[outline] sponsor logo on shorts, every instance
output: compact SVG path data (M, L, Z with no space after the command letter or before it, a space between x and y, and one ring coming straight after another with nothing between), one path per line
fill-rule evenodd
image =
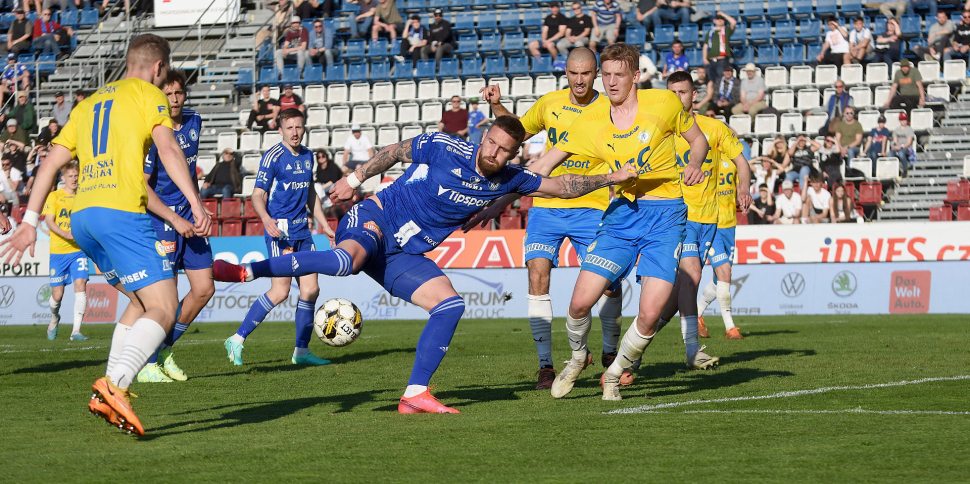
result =
M584 265L586 263L601 267L609 271L614 274L618 274L622 267L618 264L605 258L587 253L587 255L584 261Z
M109 281L113 279L117 279L118 277L116 271L112 270L111 271L105 272L102 273L106 280Z
M290 254L294 252L293 248L288 246L289 247L285 247L281 252L281 255L286 255Z
M160 241L156 241L155 244L156 251L160 256L164 256L167 254L163 245Z
M64 282L68 279L69 275L70 274L66 274L60 277L54 277L53 274L50 278L50 282L53 283L59 283Z
M167 259L162 260L162 265L163 271L170 271L172 270L172 266L171 262Z
M52 277L56 275L56 271L53 269L51 269L50 274L51 278Z
M148 278L147 274L147 270L142 270L134 274L124 275L119 277L120 282L125 283L131 283L139 281Z
M683 247L682 251L685 252L698 252L698 245L694 243L687 243L689 244L684 244Z
M727 259L728 255L726 254L718 254L711 258L711 263L716 263L721 261Z
M363 228L368 230L377 234L378 238L382 237L382 232L379 227L375 222L371 221L364 222Z
M535 243L525 245L525 253L530 253L535 251L544 252L551 254L554 254L555 250L555 247L551 245Z
M162 247L165 254L171 253L175 251L176 249L176 242L174 241L160 241Z
M587 253L591 253L595 248L597 243L597 241L594 241L593 243L589 245L587 249Z

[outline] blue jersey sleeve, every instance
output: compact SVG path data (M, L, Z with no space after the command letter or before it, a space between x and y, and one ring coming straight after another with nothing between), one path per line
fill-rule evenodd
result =
M513 171L513 175L510 181L510 185L514 187L514 191L519 194L528 195L538 190L543 178L529 170L516 165L510 167Z
M435 133L425 133L412 139L412 163L429 164L435 159L437 152L437 143L432 142L436 140L436 136L448 136Z
M154 174L155 170L154 168L158 159L158 153L156 145L152 144L146 157L144 165L144 174Z
M264 155L257 173L255 188L259 188L267 192L271 189L275 173L275 164L271 163L272 158L267 155L271 152L267 151Z

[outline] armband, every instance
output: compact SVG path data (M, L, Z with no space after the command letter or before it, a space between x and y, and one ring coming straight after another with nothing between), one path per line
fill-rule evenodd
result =
M355 172L354 172L347 176L347 180L348 184L351 188L356 190L362 183L357 177Z

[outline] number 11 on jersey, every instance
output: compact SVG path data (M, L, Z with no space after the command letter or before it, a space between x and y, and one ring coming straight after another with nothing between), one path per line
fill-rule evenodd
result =
M94 117L92 131L92 151L94 156L97 157L106 153L110 120L110 111L114 100L108 100L94 105Z

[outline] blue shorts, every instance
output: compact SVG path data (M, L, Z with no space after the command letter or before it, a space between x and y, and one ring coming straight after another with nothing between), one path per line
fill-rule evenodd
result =
M534 207L529 210L529 214L525 238L524 259L527 263L530 259L543 258L551 260L554 267L558 267L559 261L559 250L564 240L567 236L575 248L580 261L584 260L587 246L594 240L603 217L603 211L589 208L562 209L539 207Z
M662 200L644 200L630 201L624 198L614 199L606 212L603 223L594 242L589 247L581 270L593 272L613 281L629 270L636 264L638 281L644 277L651 277L675 283L681 248L684 236L687 213L687 207L682 199Z
M89 279L88 258L82 251L65 254L50 254L50 287L62 286L70 284L75 280L81 279L85 280Z
M706 254L710 248L716 236L717 227L716 223L709 224L687 221L685 228L685 236L681 253L681 258L690 257L700 258L702 265L705 261L706 257L701 257L701 254Z
M736 226L729 228L721 228L717 229L714 241L708 253L708 263L715 268L725 264L729 263L733 260L735 249L735 238Z
M172 270L176 273L180 270L197 270L208 269L213 266L213 257L211 247L207 238L198 236L187 238L183 237L170 226L160 219L152 217L152 225L159 240L172 266Z
M277 239L264 234L268 252L270 257L277 257L294 252L316 251L312 238L297 239L293 240L289 239Z
M171 264L151 225L150 218L147 214L124 211L99 207L90 207L71 214L72 234L76 242L88 257L92 259L111 285L121 282L127 291L136 291L157 282L174 277Z
M342 219L336 232L336 240L338 244L345 240L355 240L367 251L367 258L363 267L363 272L380 284L392 295L409 302L414 291L426 282L444 274L432 260L422 254L411 254L404 251L393 236L393 232L387 223L382 209L372 200L368 199L353 206Z

